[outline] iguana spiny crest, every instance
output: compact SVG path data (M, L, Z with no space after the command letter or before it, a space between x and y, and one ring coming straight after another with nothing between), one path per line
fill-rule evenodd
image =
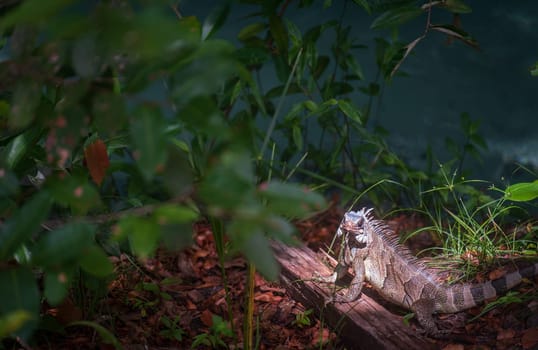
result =
M358 211L350 211L345 214L336 234L341 237L343 243L341 257L333 275L321 279L333 283L343 275L348 267L352 267L355 274L346 295L333 297L335 302L350 302L356 300L360 295L364 281L368 281L379 294L390 301L415 312L416 317L427 333L435 336L441 334L436 325L432 315L437 312L452 313L480 305L484 300L494 298L520 283L523 279L538 275L538 262L494 280L477 284L462 284L448 285L438 282L437 275L431 272L404 247L398 241L392 230L383 221L374 219L371 213L372 209L364 208Z

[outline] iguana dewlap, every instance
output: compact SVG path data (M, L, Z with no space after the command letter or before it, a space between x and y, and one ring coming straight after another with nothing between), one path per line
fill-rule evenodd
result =
M523 279L538 275L538 263L529 266L494 280L478 284L465 284L445 285L436 281L436 275L430 271L414 257L410 254L409 250L397 242L395 235L381 220L375 220L371 214L371 209L363 209L359 211L350 211L346 213L337 231L337 236L343 236L343 252L333 275L323 278L327 282L334 282L345 274L349 266L354 270L354 277L346 295L334 297L334 302L350 302L356 300L360 295L364 280L368 281L378 293L391 302L413 311L427 334L440 335L432 315L436 313L453 313L477 306L485 300L494 298L520 283Z

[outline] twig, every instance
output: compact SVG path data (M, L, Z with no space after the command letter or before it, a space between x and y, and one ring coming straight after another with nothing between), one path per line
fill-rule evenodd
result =
M86 222L94 224L104 224L110 222L117 221L126 216L144 216L153 212L158 208L165 204L177 204L185 202L190 196L190 192L189 194L177 197L167 201L155 204L151 204L116 212L80 218ZM41 227L46 230L51 231L61 227L72 221L75 218L63 218L59 219L55 219L46 221L41 223Z
M178 8L178 5L180 4L174 4L176 5L171 4L170 6L171 8L174 12L178 18L178 19L182 19L183 17L180 12Z

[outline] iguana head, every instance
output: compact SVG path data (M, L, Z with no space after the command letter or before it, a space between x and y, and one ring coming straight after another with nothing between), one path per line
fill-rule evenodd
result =
M345 233L350 233L358 244L368 244L368 234L365 229L365 222L371 219L369 218L368 214L373 210L364 208L358 211L350 211L346 212L342 221L337 231L337 235L340 236Z

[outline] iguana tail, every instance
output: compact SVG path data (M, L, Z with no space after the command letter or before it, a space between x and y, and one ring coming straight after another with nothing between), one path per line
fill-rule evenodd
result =
M486 300L498 297L522 282L524 279L528 279L538 275L538 262L521 268L504 276L484 283L455 285L447 287L446 297L444 301L439 301L436 306L436 311L444 313L449 313L456 312L477 306L481 304Z

